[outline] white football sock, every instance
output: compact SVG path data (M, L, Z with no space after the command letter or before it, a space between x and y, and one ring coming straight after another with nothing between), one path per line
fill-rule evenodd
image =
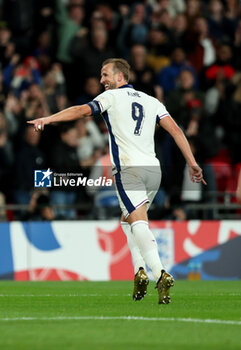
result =
M134 267L134 273L136 274L139 270L140 267L146 268L145 263L139 249L134 236L131 230L131 226L126 222L121 222L121 227L127 238L128 245L131 253L133 265Z
M131 229L142 256L143 256L144 260L148 266L151 270L156 281L158 280L161 275L161 271L164 269L159 257L157 244L154 236L152 232L149 228L148 222L140 220L135 222L131 225Z

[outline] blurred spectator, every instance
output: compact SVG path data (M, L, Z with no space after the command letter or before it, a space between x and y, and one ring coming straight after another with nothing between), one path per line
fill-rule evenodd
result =
M14 176L14 198L16 204L29 204L31 197L33 188L34 180L34 170L44 169L45 165L45 156L42 152L38 147L41 135L35 131L31 126L26 126L23 143L22 145L16 153L15 167Z
M155 40L159 41L158 45L159 47L160 48L156 47L156 49L157 53L160 49L160 53L164 56L163 57L164 60L160 66L160 70L164 65L165 67L165 59L164 57L170 58L171 51L172 51L175 46L174 37L173 19L170 15L168 11L165 9L163 9L156 13L154 12L152 13L151 22L151 29L149 32L149 42ZM160 34L162 34L162 38L161 38ZM160 61L159 61L160 64L162 62Z
M3 71L4 83L18 98L22 91L28 89L31 84L41 84L41 77L36 59L31 56L26 57L22 63L18 64L19 60L19 56L14 54L10 62Z
M118 201L116 194L112 172L112 168L109 151L108 142L103 149L103 153L95 163L92 168L90 173L89 178L95 180L99 178L106 179L110 179L112 182L112 186L96 186L88 187L87 191L90 196L94 197L94 204L92 212L90 215L93 219L100 219L104 220L111 217L118 216L120 213Z
M173 51L172 53L170 65L169 65L161 70L161 71L157 76L157 81L159 85L163 88L165 94L167 94L171 91L175 89L177 86L177 79L181 71L186 68L192 71L195 78L195 85L193 86L197 87L197 81L196 74L194 69L186 60L186 56L184 50L180 47L176 47Z
M231 91L230 92L229 85L220 99L218 108L217 113L218 122L222 124L224 133L224 139L231 157L232 163L241 163L241 155L240 151L241 147L241 120L240 116L241 100L241 79L239 75L239 78Z
M0 58L1 68L5 68L9 63L13 54L15 53L15 45L13 41L12 40L12 36L11 32L5 23L1 23L0 26Z
M8 138L7 123L5 118L3 114L0 111L0 196L2 205L4 205L6 197L11 189L10 181L11 177L11 172L12 168L11 167L13 163L13 153L12 149L11 144ZM2 216L6 215L2 211L0 215L0 221Z
M209 14L207 18L209 29L209 31L216 40L226 40L233 41L234 37L235 28L235 24L233 20L224 15L224 6L222 1L220 0L211 0L209 4Z
M3 110L4 108L5 103L6 99L6 96L7 92L5 87L3 83L3 77L1 69L0 70L0 110Z
M54 22L54 18L55 2L57 1L49 0L44 0L42 1L35 1L35 12L34 21L35 19L34 26L34 33L33 38L35 41L37 36L38 37L41 33L46 32L52 32L53 27L55 23Z
M203 111L204 94L202 92L195 89L195 78L193 73L191 69L183 68L179 74L178 79L178 88L170 92L166 100L167 109L178 124L182 126L186 133L188 137L197 135L198 129L198 123Z
M224 82L229 80L233 77L235 73L235 69L233 65L232 55L232 49L230 45L225 44L221 44L218 46L217 53L217 57L216 61L205 70L205 88L213 86L216 84Z
M183 13L186 9L186 4L184 0L157 0L154 5L153 8L155 12L163 10L167 10L169 14L172 18L176 17L179 13Z
M62 124L60 131L60 138L50 151L50 164L51 170L55 172L60 174L75 173L81 173L82 171L78 158L77 150L78 144L78 135L77 130L73 123ZM55 187L51 192L50 197L50 201L51 205L74 205L77 197L76 189L65 187ZM72 208L56 208L56 210L54 211L56 218L69 219L76 219L76 211Z
M113 5L109 3L107 2L109 1L98 1L96 5L95 17L99 15L104 22L105 23L105 27L108 32L109 43L111 47L116 47L116 42L119 35L119 33L123 24L123 19L121 11L118 13L113 9ZM92 29L97 27L96 26L92 21ZM94 13L93 16L92 20L94 20Z
M77 78L75 78L76 74L76 67L72 63L74 58L70 55L69 48L71 41L76 35L80 38L82 38L87 34L87 29L83 26L83 22L85 15L82 0L74 2L70 1L68 7L65 6L63 2L59 0L60 1L56 1L55 17L57 24L57 40L58 42L56 58L62 63L64 73L66 81L67 91L68 96L71 100L75 96L75 92L78 86Z
M187 28L188 24L186 15L184 14L178 14L173 20L173 32L172 30L173 39L176 45L177 46L182 47L180 46L184 47L185 42L185 38L187 34Z
M159 25L153 24L150 29L149 32L148 37L148 41L147 50L148 48L147 62L154 70L157 73L161 71L161 69L170 64L170 53L172 49L172 44L169 38L164 29L162 29Z
M62 67L58 64L54 64L54 65L51 70L49 70L46 74L44 78L43 93L45 97L48 107L50 114L54 114L63 109L66 108L67 104L65 92L66 91L65 86L65 81L61 68Z
M77 151L79 160L82 167L89 167L93 165L98 157L100 152L104 145L104 140L102 135L99 130L94 121L90 120L87 121L83 119L81 119L76 122L76 128L78 135L78 147Z
M189 138L189 143L193 152L198 160L202 165L204 175L207 180L207 186L203 186L199 183L197 187L191 182L188 176L188 166L186 165L184 169L183 176L183 180L181 190L181 199L182 203L176 214L176 218L173 219L184 220L191 220L196 218L200 215L198 209L187 209L186 205L192 203L199 203L203 201L211 203L216 203L216 197L212 195L215 194L217 190L216 180L213 165L205 160L211 155L209 154L215 155L218 153L213 152L213 148L215 148L215 139L210 131L211 125L205 128L205 116L200 122L199 129L199 133L198 137L193 137ZM206 213L208 219L213 219L213 213L211 210ZM186 215L180 216L182 212Z
M26 214L26 219L40 221L51 221L55 219L54 213L50 205L50 200L48 192L44 191L35 191L32 196L30 202L28 214Z
M115 53L114 49L109 46L108 41L108 33L106 29L102 28L91 29L89 41L83 39L77 36L75 36L71 42L70 46L70 50L71 56L74 60L76 64L75 74L75 78L78 82L78 88L75 89L79 91L79 81L82 81L91 76L98 76L102 66L102 62L106 59L111 57L115 57ZM75 96L76 98L77 91L75 91Z
M177 88L171 91L166 97L165 103L170 114L184 131L187 137L194 139L198 138L199 134L200 121L203 117L203 103L204 97L203 93L195 88L195 78L192 70L185 68L180 71L177 81ZM164 134L162 141L162 153L161 153L163 168L163 177L165 189L170 199L170 205L180 206L184 172L185 166L185 161L181 155L172 139L168 134ZM195 146L195 152L197 156L197 149Z
M8 94L4 108L4 112L6 119L8 127L8 132L11 137L15 136L17 140L18 136L18 133L20 133L20 124L22 127L23 123L25 129L25 120L23 112L23 109L20 102L17 98L17 97L10 93L11 94Z
M12 146L8 136L9 132L9 125L6 117L0 110L0 123L1 137L2 143L1 141L1 146L5 148L9 163L12 163L13 159Z
M163 28L168 35L170 38L172 33L173 27L173 19L170 15L168 11L165 8L158 13L158 20L156 24Z
M225 3L225 16L229 19L234 22L234 25L241 13L240 5L240 1L238 0L226 0Z
M79 105L87 103L91 101L102 92L102 87L100 83L98 78L93 76L94 77L91 76L87 78L84 85L84 89L83 94L78 96L76 99L76 105L80 104Z
M58 34L58 44L59 42L57 53L57 58L63 63L71 63L72 61L71 57L68 50L70 42L77 33L81 37L86 34L86 28L84 28L82 24L84 19L84 9L82 5L82 2L74 4L69 4L67 9L62 1L56 1L56 11L55 15L58 26L57 30Z
M10 90L12 81L14 77L14 74L18 74L17 69L19 69L20 65L19 62L20 60L20 56L17 54L13 53L10 60L6 66L4 68L2 72L3 76L3 83L7 91L9 91ZM18 66L19 63L19 67Z
M26 119L31 119L35 117L38 115L40 119L41 117L49 115L49 109L44 95L42 91L38 85L36 84L31 84L28 90L25 95L25 103L24 107L25 111L25 115Z
M185 13L187 17L188 25L188 30L192 31L194 24L195 20L202 15L201 8L201 4L200 0L187 0L186 5L186 11Z
M219 145L215 135L215 129L212 120L205 115L204 104L204 93L196 89L195 88L193 72L184 68L179 75L179 87L168 95L166 102L167 107L171 115L184 130L189 140L192 144L192 147L198 160L204 164L208 159L217 155L219 149ZM207 179L208 187L205 189L214 191L216 188L213 171L210 165L206 167L203 165L204 172ZM174 159L172 163L175 169L184 169L185 164L178 154L176 154L176 147L174 147ZM174 178L172 184L179 181L174 173Z
M17 52L27 56L30 52L30 48L34 25L34 13L35 9L34 6L35 0L14 0L16 1L3 0L3 16L4 20L8 23L9 27L11 30L14 37L15 43L17 48Z
M98 29L93 29L90 33L90 40L87 44L85 43L84 47L78 47L78 37L75 38L77 46L75 48L75 41L72 42L71 50L72 54L75 59L79 59L80 58L83 65L82 69L86 78L92 76L98 76L101 65L104 60L110 57L115 56L115 53L108 43L108 32L103 27Z
M97 124L100 131L105 142L105 143L108 142L109 138L109 134L108 131L107 126L103 118L102 117L101 115L99 118L97 117L94 119Z
M122 30L122 37L123 43L122 45L127 48L128 51L135 44L141 44L145 45L147 43L148 35L148 30L149 22L148 17L146 11L145 5L139 2L139 3L134 4L131 11L130 18L126 21L124 22L124 26Z
M48 115L49 113L48 107L44 96L38 85L32 84L28 90L23 90L20 96L20 100L15 96L11 93L8 94L7 99L5 104L4 113L6 117L8 127L8 131L14 145L14 149L18 150L20 146L21 148L23 134L25 133L26 121L27 119L31 119L32 117L37 115L41 117ZM43 134L43 138L46 136Z
M194 67L199 74L203 68L207 67L213 63L216 59L215 44L214 40L209 33L207 21L204 17L197 17L194 22L194 26L189 31L187 35L185 44L188 49L187 56L191 63Z
M33 56L37 59L41 73L43 74L50 68L51 60L53 53L51 38L49 31L42 31L37 38L37 43L36 47L33 52Z
M226 94L230 95L233 88L233 80L237 79L239 75L235 75L235 68L233 64L232 55L232 50L230 46L226 44L222 44L218 47L217 54L217 58L216 62L204 71L204 75L202 81L201 79L203 89L206 89L205 100L205 109L207 114L215 120L216 124L216 130L218 138L223 141L223 134L224 132L220 116L218 116L218 109L220 102L224 99Z
M106 23L104 17L100 11L94 10L91 15L90 20L89 26L90 30L103 28L106 29Z
M237 26L235 33L234 48L234 56L233 54L234 60L234 67L239 71L241 71L241 19L240 19Z
M154 88L156 84L155 73L152 68L148 66L147 61L147 52L145 46L138 44L131 47L131 55L130 62L131 66L130 77L130 83L134 85L134 89L142 91L155 97L155 92Z

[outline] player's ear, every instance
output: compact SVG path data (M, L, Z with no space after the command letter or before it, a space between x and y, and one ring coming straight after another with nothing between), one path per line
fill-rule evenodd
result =
M118 80L119 82L123 80L123 73L122 72L118 72Z

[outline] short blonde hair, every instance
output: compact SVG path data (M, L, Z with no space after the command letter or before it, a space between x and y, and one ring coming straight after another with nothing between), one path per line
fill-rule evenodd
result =
M130 72L130 66L128 62L124 59L120 58L111 58L106 60L102 63L102 67L110 63L114 64L113 65L113 69L114 73L118 72L122 72L123 74L124 79L128 82L129 82Z

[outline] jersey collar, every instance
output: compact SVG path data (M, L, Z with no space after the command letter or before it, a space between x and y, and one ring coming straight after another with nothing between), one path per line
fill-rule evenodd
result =
M126 84L121 86L120 85L119 89L122 88L133 88L133 85L129 84Z

